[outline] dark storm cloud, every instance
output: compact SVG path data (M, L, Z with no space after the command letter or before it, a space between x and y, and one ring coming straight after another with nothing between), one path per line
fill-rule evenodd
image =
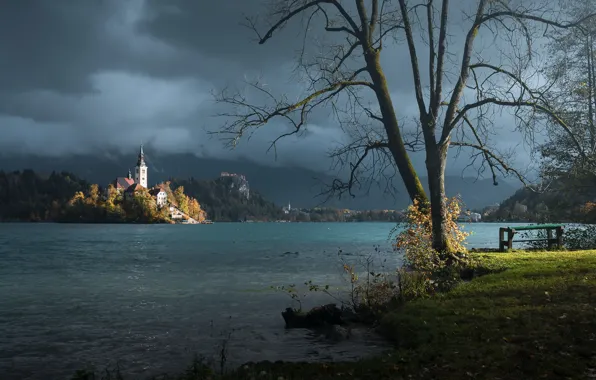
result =
M94 1L66 2L51 2L41 0L37 1L4 1L0 15L0 44L2 55L0 62L0 87L3 92L15 92L33 89L51 89L63 92L76 93L90 90L87 76L90 72L103 68L101 56L105 48L101 41L100 25L109 13L107 8Z
M344 141L345 137L334 123L329 111L324 109L313 114L307 132L303 138L292 137L280 142L278 162L273 162L273 154L265 154L270 141L286 127L279 124L270 125L257 132L249 142L245 141L233 152L223 149L218 141L207 136L205 129L213 129L222 121L212 117L215 108L209 92L260 74L275 92L295 96L304 90L304 85L291 76L301 44L301 22L290 23L283 32L264 45L257 44L253 33L241 24L245 15L261 14L266 3L260 0L221 0L215 1L181 0L162 1L158 0L5 1L0 16L0 124L3 136L0 147L3 151L38 152L56 155L113 148L131 152L142 140L165 152L190 152L207 157L248 157L257 161L278 165L295 164L326 170L330 163L323 159L329 148ZM383 61L395 103L402 118L416 115L409 60L402 46L386 48ZM451 30L452 45L457 46L465 32L464 27ZM421 64L425 64L427 53L421 46L419 53ZM319 46L310 42L307 53L314 54ZM417 157L417 166L424 166L423 157ZM461 23L456 15L453 22Z

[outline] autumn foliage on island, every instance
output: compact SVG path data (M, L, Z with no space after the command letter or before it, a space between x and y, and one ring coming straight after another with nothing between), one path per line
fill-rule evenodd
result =
M104 194L100 191L99 186L95 184L91 185L86 193L79 191L68 201L64 216L63 221L108 222L168 223L172 222L169 206L173 206L200 223L206 219L206 215L197 200L184 194L184 187L178 187L175 191L171 191L168 183L160 185L168 195L168 200L166 206L158 207L155 197L151 194L150 189L140 189L131 194L126 194L117 190L111 183Z

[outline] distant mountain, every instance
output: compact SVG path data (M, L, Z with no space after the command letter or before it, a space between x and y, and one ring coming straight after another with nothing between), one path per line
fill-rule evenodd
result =
M249 182L250 187L278 205L286 205L289 201L293 207L304 207L308 208L320 205L324 201L324 197L317 197L325 185L334 180L331 176L302 168L270 167L257 164L247 160L235 161L201 158L188 154L165 155L151 154L150 150L146 149L146 158L149 168L149 184L153 185L170 178L185 179L214 179L223 171L244 174ZM104 185L118 176L125 176L136 164L136 155L106 154L102 156L83 155L55 158L28 156L0 156L0 169L9 170L33 169L37 172L50 173L55 170L71 172L93 183ZM513 194L517 188L502 180L498 186L493 186L492 181L485 179L476 181L470 178L462 178L458 176L447 176L446 183L448 195L460 194L468 208L476 209L502 201ZM325 206L358 209L404 209L410 202L401 180L396 179L394 185L397 193L395 197L385 193L374 185L368 194L359 193L355 198L345 197L328 201ZM421 178L423 185L427 182L425 178Z
M215 179L203 180L190 179L186 180L172 180L170 185L172 189L182 186L185 193L200 201L202 209L206 211L210 219L217 221L225 221L232 222L248 220L274 221L280 219L284 216L281 208L277 206L263 197L256 191L248 191L237 185L243 185L234 177L220 177Z

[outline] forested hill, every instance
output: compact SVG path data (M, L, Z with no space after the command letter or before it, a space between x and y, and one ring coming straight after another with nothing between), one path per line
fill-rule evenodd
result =
M483 219L487 221L499 221L542 222L573 222L596 223L596 214L594 209L596 197L596 183L578 183L569 178L565 180L560 179L552 183L550 187L544 191L536 191L526 188L522 188L495 208L485 208Z
M176 179L170 179L170 186L174 189L180 186L184 186L184 192L200 201L203 209L207 212L209 218L218 221L270 220L271 221L281 218L283 216L281 208L273 203L265 199L262 195L251 189L248 197L243 193L239 191L232 177L220 177L212 180L199 180L192 178L186 180Z
M92 187L90 183L69 172L53 172L48 175L43 175L30 170L9 172L0 171L0 221L55 221L63 219L68 204L77 192L88 193ZM251 190L249 200L235 187L233 178L218 178L214 180L179 180L175 179L171 181L172 190L180 186L184 186L184 192L199 201L203 210L207 211L208 218L218 221L235 221L248 219L261 220L275 220L282 216L281 208L266 200L257 192Z
M60 213L66 203L73 197L75 193L81 191L86 192L90 186L88 182L68 172L53 172L48 175L41 175L30 170L8 172L0 171L0 221L37 221L54 220Z

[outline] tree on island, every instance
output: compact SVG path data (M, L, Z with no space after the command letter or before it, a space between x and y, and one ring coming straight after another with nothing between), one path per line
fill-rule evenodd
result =
M207 218L206 212L202 208L198 201L194 198L186 195L185 192L184 186L178 186L172 193L170 186L171 182L167 182L162 185L167 189L166 191L168 194L168 199L178 207L178 209L187 214L191 217L199 222L204 222Z
M98 185L92 184L86 192L78 190L68 202L62 215L58 220L63 221L86 222L129 222L152 223L172 223L168 204L158 208L156 200L151 194L150 189L140 188L133 193L125 195L117 190L110 184L103 196ZM197 200L184 194L184 188L179 188L172 192L169 188L169 184L160 185L170 196L169 201L189 216L199 222L204 221L206 214Z
M496 127L489 116L511 108L519 129L531 134L537 117L544 117L553 121L570 136L569 127L545 99L549 84L534 86L533 77L541 68L532 69L538 48L537 38L555 29L572 29L593 19L593 13L564 21L559 16L559 8L550 0L519 3L489 0L479 0L467 22L465 38L457 45L448 46L450 31L462 25L451 18L450 0L440 0L440 5L431 0L412 1L356 0L350 3L337 0L271 1L269 12L263 19L247 18L248 24L263 45L290 22L304 21L305 42L296 68L306 82L307 92L295 101L286 95L275 94L260 80L248 82L247 91L223 91L215 97L220 103L233 108L220 115L229 119L217 133L223 134L232 147L243 136L275 119L287 122L291 130L272 141L272 149L280 138L302 132L307 127L309 114L322 106L331 107L338 122L352 140L331 155L351 169L348 181L335 180L330 187L329 194L352 194L352 189L362 183L363 176L385 175L389 168L397 168L411 199L430 209L432 224L432 246L436 251L450 252L444 176L449 148L455 146L470 150L474 161L478 158L491 172L496 186L498 172L513 174L526 184L524 175L512 167L506 155L493 146L489 138ZM406 110L393 102L381 60L382 49L400 37L405 37L405 54L409 55L418 115L412 128L397 119ZM321 49L323 55L305 55L307 35L316 26L328 33L330 44ZM410 159L409 152L425 150L430 198L425 192ZM493 39L491 48L500 52L497 56L483 58L475 44L484 37ZM424 75L415 34L420 30L429 56ZM250 96L262 98L254 105L247 100ZM457 63L448 59L457 56ZM480 32L487 32L479 39Z

